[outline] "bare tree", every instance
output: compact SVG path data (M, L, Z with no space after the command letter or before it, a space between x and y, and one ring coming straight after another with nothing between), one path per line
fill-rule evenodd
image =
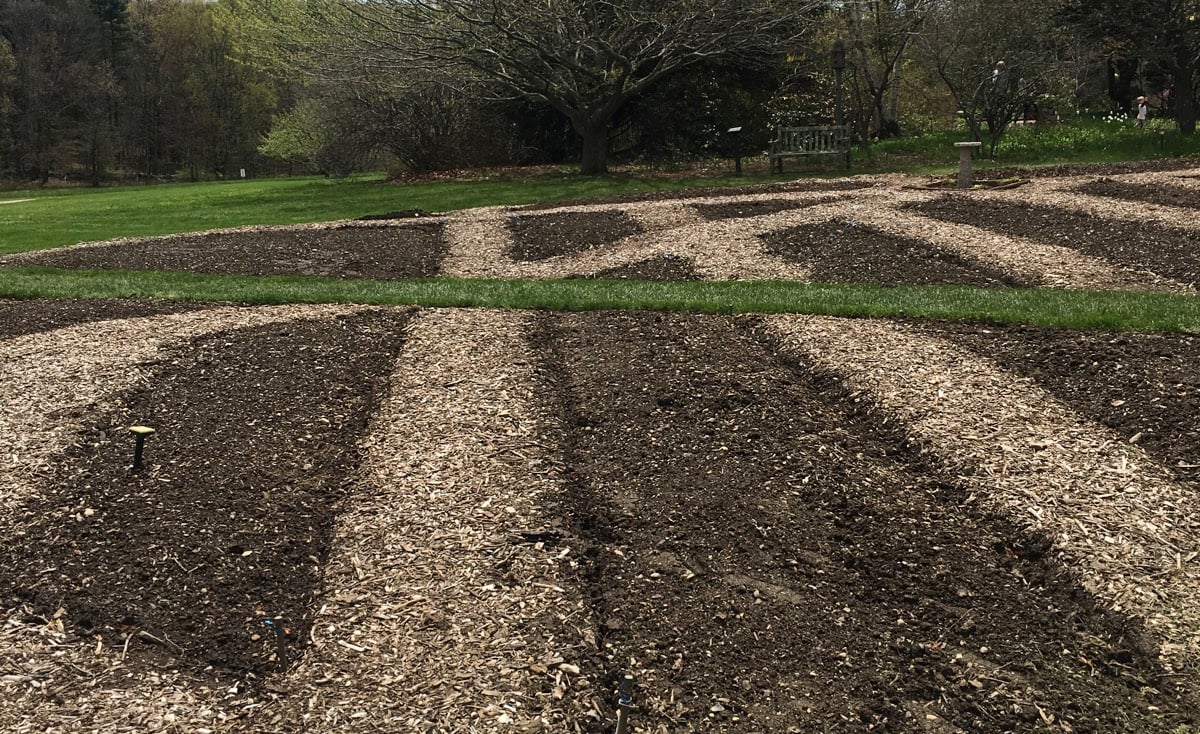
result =
M369 45L359 56L361 62L410 68L416 64L462 67L497 83L511 94L548 104L568 118L582 141L581 171L589 175L607 171L610 125L617 111L629 100L672 73L709 59L734 57L766 63L776 58L815 21L822 2L816 0L389 0L362 3L355 0L341 6L358 24L353 36Z
M1060 55L1061 40L1055 22L1055 3L1044 0L959 0L942 5L928 16L919 44L926 62L952 95L975 140L982 140L985 125L991 156L1012 121L1041 98L1064 73Z
M900 135L896 101L899 75L910 48L935 0L859 0L842 4L841 12L845 20L854 67L866 88L869 105L861 122L864 134L868 132L873 120L876 134L881 138Z

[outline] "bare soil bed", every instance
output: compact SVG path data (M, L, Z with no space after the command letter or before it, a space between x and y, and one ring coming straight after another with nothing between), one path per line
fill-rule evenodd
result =
M847 220L803 225L773 232L763 237L768 252L808 265L814 280L833 283L868 283L886 286L952 284L986 287L1005 287L1024 284L1017 278L981 263L971 261L955 253L941 250L915 238L899 236L874 227Z
M383 308L298 307L293 311L173 302L0 301L0 525L9 551L0 558L0 731L612 731L619 677L634 675L633 732L1193 732L1200 726L1197 608L1198 352L1196 337L915 322L864 322L837 342L838 321L634 312L518 314ZM889 181L857 180L843 184L560 204L552 209L439 214L439 221L238 231L91 245L7 259L1 264L165 268L224 273L307 272L343 277L416 277L489 256L510 275L660 279L716 278L750 262L759 274L806 271L812 279L886 284L955 282L1000 287L1032 282L984 253L995 229L1049 242L1191 283L1197 266L1192 230L1152 225L1141 250L1122 250L1135 221L1084 217L1030 188L1025 205L901 190ZM996 394L995 437L976 430L963 374L904 377L873 363L867 349L907 362L962 364ZM971 223L981 245L959 251L933 230L946 219ZM143 472L130 471L133 423L153 426ZM1120 503L1122 495L1149 496L1172 498L1144 518ZM1032 424L1069 427L1029 441L1004 439ZM930 228L913 232L899 212L918 213ZM1066 179L1050 191L1077 194L1086 181ZM895 226L861 216L896 210ZM1168 170L1161 185L1191 185Z
M940 721L970 731L1021 731L1044 726L1043 712L1054 711L1077 731L1149 731L1172 719L1151 712L1185 708L1163 692L1146 699L1145 675L1166 684L1139 646L1135 627L1098 609L1046 555L1047 542L973 510L963 494L903 446L905 442L827 374L779 358L775 346L748 320L653 314L590 314L547 318L545 350L566 415L565 459L571 481L563 511L587 541L602 660L610 675L632 669L645 690L643 703L652 719L680 731L919 731L923 722Z
M1200 209L1200 190L1174 185L1158 185L1134 183L1113 180L1108 178L1100 178L1078 187L1078 191L1088 194L1127 200L1142 201L1155 204Z
M267 227L143 239L121 240L101 246L85 246L30 255L38 264L50 267L174 271L219 274L269 275L311 275L344 278L402 279L434 276L446 248L438 221L374 226L350 223L326 227Z

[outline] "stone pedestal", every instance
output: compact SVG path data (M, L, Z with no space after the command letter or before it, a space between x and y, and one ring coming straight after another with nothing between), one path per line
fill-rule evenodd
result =
M977 141L971 142L959 142L954 144L959 150L959 169L957 179L957 187L960 189L970 189L974 183L972 160L973 151L981 147L982 143Z

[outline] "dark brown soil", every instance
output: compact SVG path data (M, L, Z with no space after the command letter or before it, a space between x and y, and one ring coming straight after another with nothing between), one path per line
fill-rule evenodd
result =
M631 669L639 682L637 722L648 730L746 732L908 732L925 730L930 713L970 732L1036 731L1044 723L1037 709L1056 712L1077 732L1166 731L1187 712L1125 621L1101 613L1045 553L1048 544L999 519L979 515L963 494L912 455L876 414L828 376L803 363L783 361L753 320L671 314L594 313L545 317L540 345L568 431L562 439L572 482L562 511L590 549L586 581L592 591L605 670L612 679Z
M1116 163L1085 163L1030 167L1002 167L986 169L984 173L987 177L1000 179L1016 177L1025 178L1051 178L1071 176L1106 176L1136 173L1181 170L1195 168L1200 164L1200 160L1192 158L1175 158L1143 161Z
M907 207L921 215L956 223L973 225L1009 236L1030 238L1042 242L1062 246L1136 270L1146 270L1188 284L1200 283L1200 233L1161 225L1150 222L1138 223L1115 219L1104 219L1086 213L1039 205L986 201L952 195Z
M591 276L600 279L662 281L690 281L699 280L689 259L667 254L662 256L606 270Z
M600 649L592 663L612 681L627 670L636 675L634 724L649 731L780 732L939 732L942 722L975 733L1058 731L1155 734L1198 723L1198 703L1182 698L1156 665L1136 623L1099 610L1040 539L978 509L938 467L927 463L877 410L830 375L782 354L757 319L645 312L544 314L535 335L547 409L562 419L565 431L539 439L560 452L571 471L559 511L572 548L586 551L576 579L592 603ZM46 618L62 607L66 628L85 644L129 645L128 669L173 665L208 666L262 682L302 653L334 520L361 458L354 451L389 377L409 313L376 313L223 332L177 346L113 409L79 416L85 428L59 456L44 495L3 520L0 603ZM1150 451L1189 481L1197 481L1200 340L1195 337L929 324L922 327L984 354ZM196 235L180 249L145 246L140 267L218 272L314 272L343 276L433 272L443 248L438 224L409 227L333 230L262 244L252 236ZM921 212L1036 238L1194 276L1197 266L1191 233L1099 221L1056 210L948 199ZM193 307L165 301L0 301L0 339L105 318L170 312ZM558 255L583 241L602 247L626 235L628 220L552 215L524 239ZM864 261L887 257L900 283L925 256L873 236L859 243L820 248L820 268L863 278ZM607 271L602 277L673 279L693 276L687 259L663 257ZM130 473L133 423L153 425L144 473ZM132 267L122 247L78 250L93 259L69 267ZM841 240L842 236L815 228L810 242ZM581 721L597 734L612 726ZM276 638L266 620L289 632Z
M37 255L32 264L65 268L150 270L221 274L270 275L308 275L342 278L401 279L431 277L437 273L446 248L441 223L433 222L392 227L342 227L330 229L267 229L228 233L203 233L173 237L165 240L139 240L108 246L46 251Z
M594 211L594 212L560 213L534 215L510 214L507 224L514 240L509 255L516 261L538 261L561 255L573 254L614 244L622 239L643 232L640 227L627 213L616 211Z
M831 221L797 226L763 235L767 251L807 266L814 281L836 283L867 283L884 286L954 284L987 287L1003 287L1023 284L1014 278L986 265L968 260L955 253L940 250L923 241L905 237L851 221Z
M1126 200L1142 201L1155 204L1200 209L1200 191L1182 186L1142 184L1102 178L1080 186L1077 190L1082 193Z
M240 675L258 676L282 668L277 639L267 621L289 631L282 644L288 658L301 653L336 510L357 465L356 444L385 387L407 315L395 312L267 326L215 334L184 344L162 359L140 388L122 396L120 411L81 417L88 427L54 463L57 471L41 497L4 521L7 550L0 558L0 601L6 609L23 604L46 617L62 606L68 630L86 638L99 633L119 648L131 634L133 657L167 655L199 669L210 665ZM133 441L126 428L137 423L157 429L146 443L146 468L140 473L130 472ZM162 643L135 635L146 631Z
M30 334L92 321L138 317L182 312L204 308L206 304L176 301L150 301L130 299L9 299L0 301L0 338Z

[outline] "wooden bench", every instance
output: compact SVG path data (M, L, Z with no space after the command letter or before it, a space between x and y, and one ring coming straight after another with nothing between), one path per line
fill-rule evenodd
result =
M840 155L844 157L845 167L849 169L851 152L849 126L829 126L778 127L775 139L770 142L769 156L772 172L783 173L783 158L819 155Z

